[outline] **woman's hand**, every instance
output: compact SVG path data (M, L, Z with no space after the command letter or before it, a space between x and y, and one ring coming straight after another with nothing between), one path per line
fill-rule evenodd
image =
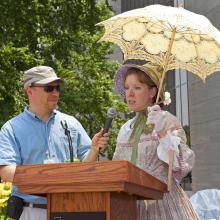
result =
M162 122L161 124L162 119L164 116L165 112L162 111L159 105L154 105L149 107L148 108L148 113L147 124L150 124L154 126L154 131L159 132L163 132L162 129Z
M92 145L91 147L93 151L97 152L100 150L98 149L103 149L103 150L108 146L109 138L109 133L104 133L104 129L103 128L97 133L96 133L92 139Z
M108 145L109 139L109 133L104 133L104 129L103 128L97 133L96 133L92 139L92 142L91 149L87 155L83 160L83 162L89 162L96 161L99 153L99 150L102 149L104 150Z

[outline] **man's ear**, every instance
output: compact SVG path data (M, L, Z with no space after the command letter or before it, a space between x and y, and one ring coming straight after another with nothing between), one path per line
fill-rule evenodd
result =
M26 87L28 88L24 89L25 95L27 96L33 93L32 92L32 91L30 87Z

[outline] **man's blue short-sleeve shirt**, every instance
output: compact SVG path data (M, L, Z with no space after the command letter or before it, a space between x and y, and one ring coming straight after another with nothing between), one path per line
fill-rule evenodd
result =
M29 111L25 108L24 112L8 121L2 128L0 132L0 165L10 165L14 164L18 165L31 164L56 163L68 161L70 159L70 155L68 138L65 134L64 128L62 127L61 122L65 123L66 121L72 140L74 157L77 157L82 160L85 157L89 150L91 145L91 141L81 124L73 117L55 110L51 115L47 122L42 121L34 114ZM19 193L16 187L14 187L12 193L21 197L30 202L44 203L47 201L42 197L26 195Z

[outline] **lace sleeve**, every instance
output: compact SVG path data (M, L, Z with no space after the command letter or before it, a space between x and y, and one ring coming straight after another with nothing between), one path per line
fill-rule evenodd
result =
M178 166L178 170L175 166L174 175L176 180L179 181L191 171L193 167L195 158L194 152L186 145L186 137L185 132L177 118L171 114L167 112L167 116L164 123L164 128L167 130L169 130L175 133L176 136L180 138L179 150L178 154L175 159L177 160Z

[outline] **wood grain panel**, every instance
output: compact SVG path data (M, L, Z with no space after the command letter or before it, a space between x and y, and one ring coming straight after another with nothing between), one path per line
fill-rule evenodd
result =
M124 191L128 192L129 188L125 189L125 183L133 184L134 186L138 186L139 190L136 190L138 196L141 194L137 192L142 188L143 193L145 189L152 192L155 191L156 195L160 194L159 199L167 189L167 185L127 161L98 161L100 162L82 163L67 163L32 165L17 166L14 180L14 184L18 186L21 192L30 194L68 192L97 192L120 191ZM134 194L134 187L131 193Z
M51 194L48 193L47 196L47 220L50 220L51 218Z
M32 185L30 186L20 185L19 188L20 191L29 194L36 194L40 192L45 193L52 193L71 192L94 192L119 191L123 191L124 189L124 183L122 182L112 182L100 183L100 184L96 182L97 183L83 184L68 184L62 185L58 184L54 185L49 185L45 184L41 185Z
M106 220L137 220L136 199L160 199L163 197L163 193L167 191L167 185L127 161L98 161L100 162L84 163L69 163L49 164L31 165L17 166L13 183L18 187L21 192L31 194L38 194L47 195L48 203L48 215L47 220L51 219L52 215L62 215L68 216L67 219L71 219L74 216L81 216L80 218L84 219L94 214L100 214L100 218L106 215Z
M110 205L111 209L111 220L137 220L137 214L136 197L134 196L129 196L128 194L122 193L111 193L111 201Z
M106 211L106 205L105 201L106 194L101 192L93 193L95 192L91 192L87 193L55 193L51 195L51 211L54 212L77 212L86 211Z
M160 181L151 175L147 173L143 170L137 167L132 165L131 163L127 163L126 165L128 166L126 170L128 170L128 176L129 178L127 182L140 185L143 186L148 187L148 188L160 191L166 191L167 189L167 185L164 183Z

